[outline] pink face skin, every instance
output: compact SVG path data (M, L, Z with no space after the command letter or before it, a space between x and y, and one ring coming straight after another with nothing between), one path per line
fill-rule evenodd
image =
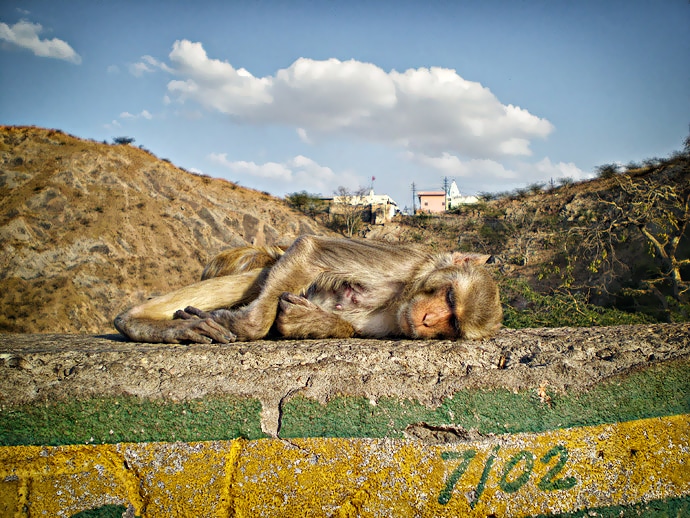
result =
M442 290L431 295L418 295L407 305L403 306L398 316L398 321L401 329L405 336L416 338L456 338L459 334L456 317L454 310L454 304L448 290Z

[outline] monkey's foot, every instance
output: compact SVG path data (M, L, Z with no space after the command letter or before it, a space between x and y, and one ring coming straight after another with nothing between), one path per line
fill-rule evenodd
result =
M271 320L267 324L264 317L255 318L257 314L261 315L261 311L251 311L247 308L235 310L219 309L210 312L206 312L192 306L188 306L183 310L179 310L174 314L174 318L194 321L199 319L213 322L228 333L233 336L233 341L248 341L264 338L270 329Z
M235 334L230 331L216 321L211 314L190 306L182 310L176 311L173 318L181 323L175 325L176 337L181 341L187 341L197 343L208 343L212 342L223 343L235 342L236 338Z

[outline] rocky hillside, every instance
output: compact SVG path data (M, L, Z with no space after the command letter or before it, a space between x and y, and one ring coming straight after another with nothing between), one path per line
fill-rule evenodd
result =
M307 217L287 207L281 200L222 180L194 175L131 145L112 145L79 139L56 130L0 126L0 144L0 332L56 332L87 333L112 332L111 320L118 312L154 294L197 281L206 262L216 253L233 245L288 243L300 234L325 234L329 232Z

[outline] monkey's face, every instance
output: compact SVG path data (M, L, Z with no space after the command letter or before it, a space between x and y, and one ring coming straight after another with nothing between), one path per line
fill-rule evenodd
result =
M498 288L488 271L463 262L436 270L420 279L419 283L411 287L409 298L401 304L398 314L398 322L403 335L413 338L456 338L479 339L491 336L501 327L502 312Z
M460 334L458 323L455 313L455 307L452 290L448 287L427 292L423 292L417 295L401 307L399 315L399 324L404 335L414 338L457 338Z

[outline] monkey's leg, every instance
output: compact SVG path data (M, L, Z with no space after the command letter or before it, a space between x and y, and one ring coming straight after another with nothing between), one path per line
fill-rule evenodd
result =
M210 278L236 274L256 269L269 268L284 254L286 247L268 246L246 246L226 250L216 255L205 267L201 279L204 280Z
M246 307L236 310L221 309L210 312L211 317L217 322L234 333L240 341L257 340L267 335L277 316L279 301L283 292L299 293L308 288L322 272L334 270L331 262L322 260L326 254L335 257L334 251L329 248L331 241L311 236L301 236L293 244L270 270L259 296Z
M176 310L192 305L206 311L247 303L257 297L268 270L257 269L240 274L209 279L182 288L165 295L151 299L117 316L114 322L115 328L133 341L159 343L169 343L192 342L204 343L214 341L224 343L235 340L235 335L216 320L210 318L198 319L184 319L172 320Z
M355 331L352 325L335 314L326 312L305 298L289 293L284 293L280 298L278 315L276 319L276 327L280 334L287 338L348 338L353 336Z

